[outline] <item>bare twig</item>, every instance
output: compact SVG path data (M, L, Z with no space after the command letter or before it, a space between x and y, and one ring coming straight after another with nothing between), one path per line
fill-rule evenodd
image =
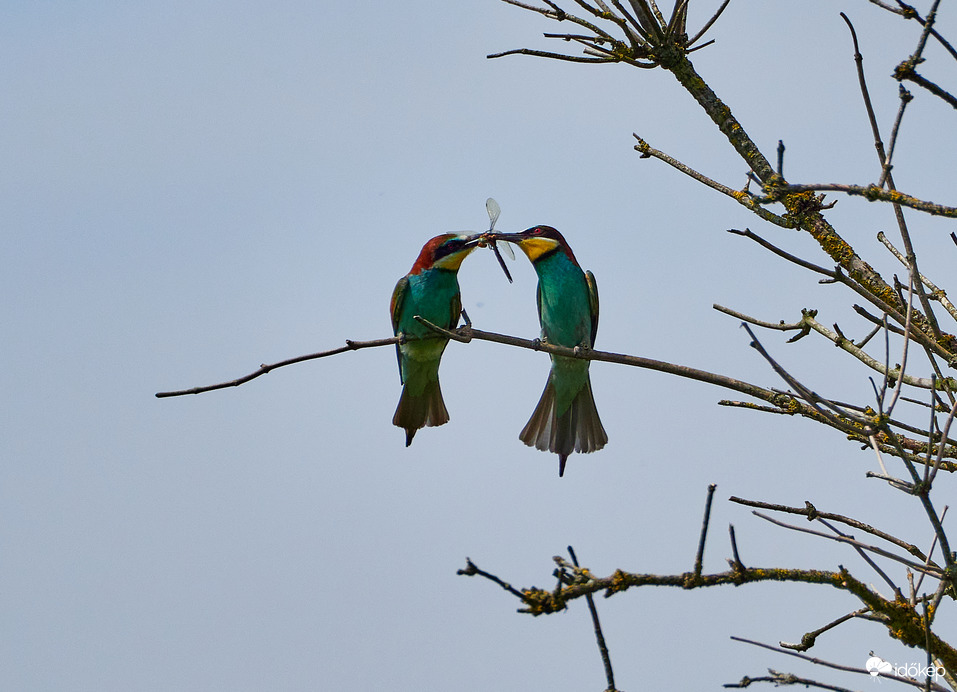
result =
M913 98L913 94L899 84L899 92L900 104L889 142L887 153L884 159L882 174L878 184L880 186L884 186L888 179L892 166L892 160L895 150L901 123L907 106Z
M856 32L851 22L845 14L840 14L848 26L851 34L855 52L855 58L861 91L866 108L882 173L879 187L884 187L885 181L889 191L896 191L890 163L890 154L886 153L871 102L863 69L863 58L860 52ZM901 207L899 201L893 201L893 206L906 253L906 265L910 273L919 273L917 262ZM935 341L939 341L941 336L940 329L922 285L918 283L915 289L932 335ZM898 114L898 121L895 125L894 139L908 99L903 99ZM925 31L914 59L922 52L930 26L925 26ZM912 311L908 305L908 314Z
M396 344L402 342L402 337L391 337L391 338L361 341L346 340L345 346L288 359L268 365L264 364L257 370L247 375L233 380L212 385L194 387L189 389L160 392L156 393L156 398L164 398L203 393L225 388L238 386L250 381L275 369L310 360L336 355L350 351Z
M784 228L794 228L794 223L782 216L775 214L761 206L757 198L749 192L737 190L722 184L702 174L663 152L652 147L644 140L636 134L632 134L638 142L633 149L641 153L642 158L655 158L669 165L688 176L721 193L735 200L765 220Z
M793 651L785 650L775 646L740 637L732 636L731 639L795 657L821 666L843 671L861 674L870 675L869 671L863 668L838 664ZM897 681L917 687L923 687L924 683L891 673L882 673L881 677ZM944 687L934 684L932 689L941 692L949 692Z
M903 373L904 359L901 365L892 369L867 353L855 343L838 332L830 330L815 319L817 310L802 309L802 319L794 323L764 321L714 303L713 309L737 318L745 322L768 329L783 331L802 331L788 342L797 341L812 330L826 338L837 346L846 351L875 371L880 373L890 379L915 387L929 389L933 386L934 380L930 378L917 378ZM951 386L957 386L957 380L951 380ZM893 411L891 406L888 412L888 416Z
M806 269L822 275L851 289L902 325L906 323L906 305L902 312L897 306L882 299L879 294L852 279L839 268L830 270L806 261L782 250L748 229L742 231L729 228L728 232L751 239L775 254ZM948 360L954 358L953 354L921 331L915 330L911 332L911 337L933 352ZM881 318L875 318L855 304L854 309L876 324L883 325ZM888 326L893 332L903 334L898 328Z
M909 81L923 88L947 103L957 110L957 97L945 90L935 83L927 79L918 73L913 69L913 65L909 60L902 63L895 69L894 76L899 80L904 80Z
M902 598L900 589L897 585L884 571L865 551L861 546L851 543L852 546L860 556L890 587L894 593L896 598ZM853 536L842 532L825 520L818 517L819 522L826 526L837 535L851 540L855 540Z
M862 430L866 434L870 434L871 425L869 421L861 417L840 409L827 400L808 389L787 372L766 350L746 323L741 324L751 339L750 345L758 351L781 378L800 395L802 399L831 424L835 427L849 433L859 434Z
M741 561L736 540L734 526L729 523L729 534L733 558L733 562L730 563L733 569L743 569L744 567L743 562Z
M605 692L616 692L614 677L610 656L603 634L594 600L592 594L587 594L586 599L593 624L596 639L603 665L606 677L607 685ZM574 565L578 569L580 566L577 557L571 545L567 549Z
M798 526L781 521L767 515L754 511L754 515L780 527L789 529L861 548L908 566L915 571L926 573L936 578L942 578L943 572L940 568L928 567L923 564L909 560L877 546L866 544L844 535L833 535L807 528Z
M701 575L703 559L710 516L713 497L717 485L713 483L708 485L708 490L705 508L694 565L694 577L698 579Z
M522 593L498 577L479 568L467 556L466 561L466 568L457 570L457 575L470 576L480 576L499 585L504 590L516 597L520 599L524 597Z
M807 502L804 508L793 507L785 505L769 503L732 496L729 501L746 506L791 514L806 516L810 520L821 518L842 523L853 528L860 530L900 547L918 559L924 561L927 566L939 571L941 568L931 561L929 555L925 555L919 548L863 522L840 514L819 511L811 503Z
M916 10L913 6L904 3L899 0L898 7L891 6L879 0L868 0L873 4L907 19L913 19L923 26L926 25L926 21ZM957 60L957 50L942 36L933 27L929 32L953 58Z
M705 24L700 31L693 36L688 42L688 46L692 46L703 36L704 36L711 27L717 20L723 12L730 2L730 0L725 0L715 13Z
M745 688L750 687L753 683L762 682L772 683L775 687L789 685L795 685L802 686L806 688L815 688L827 690L831 692L854 692L851 689L800 677L793 674L780 672L773 669L768 669L769 676L747 676L737 683L727 683L722 686L725 688Z
M927 277L918 272L919 279L931 292L929 299L939 301L952 317L957 321L957 307L948 298L945 291L941 289ZM907 266L907 261L903 254L892 244L883 231L878 233L877 238L894 256L902 265Z
M865 607L843 616L819 628L804 634L801 639L801 643L787 643L782 641L778 644L783 648L795 651L803 652L813 647L818 636L836 627L845 622L863 615L870 612L870 607Z
M909 376L905 375L910 338L905 338L903 342L902 353L900 365L896 369L897 373L895 386L889 403L882 413L891 416L901 393L903 385ZM905 335L911 334L911 328L913 313L913 296L915 284L914 265L910 269L908 287L907 309L904 330ZM886 383L892 376L888 357L884 365L885 381ZM936 388L936 378L930 378L930 388ZM932 323L936 326L936 320ZM918 289L923 288L918 285Z

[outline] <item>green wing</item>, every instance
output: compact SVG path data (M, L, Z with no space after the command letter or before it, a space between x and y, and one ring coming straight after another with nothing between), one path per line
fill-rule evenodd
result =
M399 324L402 311L405 300L408 293L409 284L408 277L402 277L397 283L391 301L391 317L394 335L399 336ZM399 344L396 344L396 353L400 377L400 382L404 385L404 380L402 374L402 356L400 351Z
M585 275L589 296L589 302L591 317L591 346L593 347L595 343L597 334L599 317L599 302L597 284L594 274L590 271L586 271Z
M459 291L457 290L451 301L450 310L451 308L450 319L448 329L453 331L458 325L462 311L461 295Z

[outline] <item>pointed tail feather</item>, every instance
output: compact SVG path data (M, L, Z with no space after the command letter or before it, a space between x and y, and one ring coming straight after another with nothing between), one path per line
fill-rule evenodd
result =
M408 391L408 386L404 387L393 419L393 424L406 430L406 446L411 445L414 436L418 429L427 426L438 426L449 422L449 415L443 399L438 380L436 380L427 384L422 394L416 395Z
M560 464L559 469L559 477L563 477L565 467L568 456L567 454L559 454L559 460Z
M520 434L520 439L527 445L558 454L560 464L559 475L563 476L565 465L567 458L572 452L588 453L602 449L608 440L597 411L589 378L563 415L558 415L556 409L555 388L550 376L539 402L525 427Z

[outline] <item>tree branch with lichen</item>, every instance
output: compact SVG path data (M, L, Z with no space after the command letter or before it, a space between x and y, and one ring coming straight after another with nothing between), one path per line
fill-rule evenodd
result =
M928 646L920 612L908 604L885 598L841 567L835 570L753 567L732 564L731 568L725 572L696 575L692 572L665 575L617 570L607 577L596 577L586 568L578 568L573 579L560 580L556 587L550 590L533 586L517 589L509 586L508 591L520 599L522 606L517 611L537 616L561 612L572 602L588 595L601 593L606 599L634 588L653 586L675 587L687 590L729 585L740 586L748 584L768 582L815 584L831 586L855 596L873 614L882 618L882 623L891 637L911 647L928 650ZM929 637L929 653L940 660L950 673L957 671L957 651L934 633ZM472 560L468 560L465 567L457 573L464 576L480 576L502 585L508 585L506 581L478 568Z
M647 26L640 40L631 39L629 52L617 59L602 59L597 62L645 61L645 66L660 67L670 72L705 112L745 163L762 187L764 195L761 199L781 203L787 212L782 216L788 225L809 233L829 257L846 272L848 277L876 299L902 313L906 307L893 288L833 227L823 215L825 207L816 186L791 185L774 169L730 109L699 75L687 55L690 46L687 37L678 26L660 25L652 32ZM899 203L916 205L924 211L946 215L957 214L957 209L924 202L898 192L844 185L842 191ZM913 322L915 329L927 335L952 354L957 354L957 337L949 334L935 334L931 320L919 311L914 311ZM511 4L540 13L550 19L561 21L579 19L550 2L551 11L510 0L505 0ZM759 205L753 205L741 196L738 200L767 220L771 220L765 212L758 212ZM619 28L630 19L630 15L616 15L613 23ZM537 54L527 49L490 55L496 58L517 52ZM650 148L640 142L636 148L644 155L650 155ZM573 56L550 53L541 57L569 59ZM634 0L633 5L648 7L644 0Z

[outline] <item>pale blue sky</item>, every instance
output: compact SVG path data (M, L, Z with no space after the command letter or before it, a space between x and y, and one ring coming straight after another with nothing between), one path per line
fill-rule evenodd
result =
M533 620L492 583L456 576L466 557L520 586L551 586L551 558L571 543L593 571L683 572L692 566L706 487L718 483L706 570L724 570L730 521L748 565L864 568L855 554L765 525L725 499L733 495L840 510L876 522L889 512L914 541L930 542L924 523L905 524L906 500L863 476L875 460L812 424L717 407L724 391L658 374L597 363L592 368L595 396L611 442L600 454L572 456L561 480L555 457L527 448L516 439L546 381L547 356L485 343L449 346L440 375L452 423L420 432L409 449L391 419L400 388L392 349L375 349L282 369L236 389L159 401L154 392L233 379L264 363L340 345L344 340L390 337L388 297L427 239L441 232L484 229L486 196L498 198L503 231L545 222L562 230L583 266L595 272L603 301L597 346L722 372L768 386L781 386L733 320L710 309L715 301L770 320L795 319L803 307L821 308L823 321L867 333L848 308L853 298L787 266L724 229L750 227L814 261L825 262L809 238L762 225L744 209L632 150L632 132L728 185L743 186L745 168L670 75L618 66L589 67L518 57L488 61L485 54L516 47L569 48L540 38L554 23L498 2L276 2L8 3L0 9L0 224L4 242L0 320L4 324L0 455L0 688L14 690L601 689L604 680L584 602L564 614ZM856 22L882 125L896 113L897 85L885 76L913 48L917 29L864 3L734 1L694 62L769 156L780 138L788 145L785 173L795 182L870 182L877 169L840 8ZM772 667L815 675L819 671L727 639L732 634L768 641L791 640L856 606L831 590L766 585L699 593L646 589L599 602L621 688L711 689ZM923 97L912 105L895 173L900 188L952 204L954 147L951 109ZM470 257L460 273L464 304L477 328L536 337L533 269L519 257L511 287L485 252ZM786 347L782 335L765 334L770 350L819 392L845 399L868 396L867 373L813 338ZM885 271L898 271L873 238L894 221L886 208L842 199L829 218ZM820 655L863 666L868 651L905 658L879 628L860 625L821 643ZM953 267L952 224L917 218L914 229L932 277ZM719 2L692 2L690 24L700 26Z

